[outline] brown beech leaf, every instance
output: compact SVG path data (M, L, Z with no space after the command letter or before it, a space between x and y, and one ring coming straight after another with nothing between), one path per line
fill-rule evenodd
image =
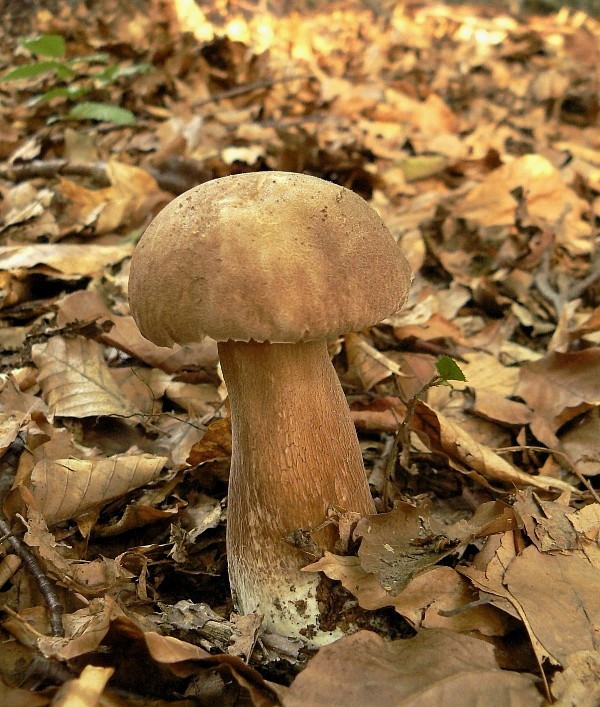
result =
M572 522L569 517L577 511L559 500L553 501L542 499L530 489L517 492L516 500L514 504L515 512L519 515L525 531L530 539L541 552L571 550L577 547L579 539Z
M45 707L50 704L50 697L46 697L28 690L7 685L0 677L0 703L8 707Z
M53 413L58 416L79 418L106 415L131 416L134 412L123 396L104 359L102 346L94 341L79 336L69 339L59 336L50 338L47 344L34 346L32 350L33 359L39 370L39 379L45 399Z
M510 593L519 604L533 633L549 654L563 665L570 654L585 650L600 651L600 569L594 567L586 560L574 555L542 553L535 546L529 546L511 562L506 571L504 581Z
M491 534L509 531L517 527L517 520L511 508L502 502L491 502L482 504L472 518L461 520L451 525L444 524L435 519L427 506L417 507L399 501L391 512L360 518L354 533L355 538L363 538L358 553L363 569L376 574L383 587L394 595L401 591L415 575L453 552L461 545Z
M417 401L412 425L416 432L425 434L424 440L430 449L445 453L459 470L470 469L474 478L478 480L504 484L510 486L533 486L545 489L557 489L568 490L577 493L575 488L561 480L543 476L532 476L517 469L491 449L479 443L469 434L455 423L421 401Z
M476 398L473 407L473 412L486 419L498 421L505 424L522 426L531 422L533 418L533 411L527 406L522 403L505 398L485 390L476 392Z
M595 408L577 422L565 433L560 435L559 442L559 448L566 453L571 461L581 473L587 476L596 476L600 474L600 445L598 441L600 437L600 408Z
M327 577L341 582L342 586L357 598L361 607L368 610L374 610L393 605L394 601L394 596L384 589L375 574L367 571L361 566L360 558L353 556L340 556L325 550L324 555L317 561L302 568L303 571L312 572L323 572Z
M19 433L20 427L26 415L23 414L0 412L0 455L4 452L16 438Z
M439 524L432 520L428 508L411 506L407 503L400 503L390 513L368 516L358 522L354 535L363 539L358 553L363 569L377 575L382 586L392 594L396 594L406 586L411 578L420 571L434 564L454 550L455 545L440 533Z
M68 588L85 596L94 596L134 591L134 586L132 581L133 575L122 567L118 558L114 560L103 557L90 562L81 561L61 554L63 547L50 532L42 515L32 507L27 508L27 531L23 537L24 541L31 547L35 548L45 567L46 572L57 578Z
M53 461L43 461L37 464L32 472L29 487L39 509L47 523L51 524L74 518L90 510L122 496L130 491L146 484L157 478L168 458L141 454L124 454L105 459L61 459Z
M477 597L468 582L450 567L439 566L428 569L413 577L399 593L392 593L384 589L375 574L366 571L362 566L359 558L352 556L338 556L326 551L323 557L302 570L309 571L322 571L328 578L340 581L343 587L354 595L363 609L372 610L390 606L409 621L413 627L446 628L459 632L466 632L477 630L484 635L504 635L507 631L506 616L490 605L482 604L471 606Z
M360 403L354 404L351 410L351 415L353 422L357 429L367 431L378 431L390 433L396 433L399 427L406 415L406 406L398 397L389 397L377 398L366 404Z
M138 225L148 213L158 207L166 205L171 197L160 189L154 177L141 168L111 160L107 165L106 172L111 182L110 186L98 189L90 190L76 182L63 178L57 188L67 204L61 219L62 223L61 228L64 233L81 231L84 226L94 226L97 234L109 233L123 225Z
M575 254L589 253L591 248L591 227L582 218L589 205L563 182L560 173L546 158L536 154L529 154L517 158L493 171L489 174L463 198L456 205L455 216L475 221L487 227L502 226L511 226L514 222L517 201L511 192L520 187L524 190L527 207L530 214L546 220L553 225L562 220L562 228L557 229L557 240Z
M231 455L232 448L231 431L231 423L229 418L226 419L216 420L210 424L201 440L195 443L191 449L187 460L190 465L195 466L205 462L212 461L216 459L228 459Z
M590 348L585 350L569 353L553 352L538 361L526 362L520 367L520 380L517 392L533 410L535 416L531 426L533 432L545 443L555 444L554 434L559 427L591 407L600 404L600 348Z
M257 671L246 665L239 657L231 655L213 655L200 647L171 636L165 636L148 629L148 625L124 613L114 599L107 597L102 599L94 599L84 608L64 616L65 637L40 636L36 639L38 647L44 656L68 660L96 651L102 644L109 631L112 638L110 646L116 641L127 646L137 661L140 670L157 670L161 666L168 669L170 673L180 677L188 677L202 672L205 667L222 669L252 693L254 704L264 707L274 707L280 703L274 690L269 687Z
M471 566L461 566L457 570L469 579L476 588L490 595L492 603L523 622L540 667L546 659L554 664L558 664L557 660L537 638L522 607L506 586L505 579L506 570L517 556L514 533L507 533L490 536L481 550L476 556Z
M368 390L378 383L392 375L399 376L403 375L398 364L377 350L358 334L350 333L345 335L345 346L348 362L349 372L357 377L365 390Z
M57 316L57 324L62 327L76 322L96 320L101 325L111 322L112 326L108 325L109 330L99 335L98 340L109 346L113 346L150 365L159 368L167 373L177 371L182 368L209 366L215 366L218 359L216 342L207 337L197 344L182 346L176 345L172 348L157 346L143 337L131 316L120 316L110 311L98 293L94 291L85 291L79 290L68 295L60 301Z
M492 645L477 639L441 629L423 629L414 638L394 641L387 641L370 631L361 631L322 648L295 680L284 696L285 707L305 707L309 705L326 705L330 707L363 707L367 705L386 705L418 707L429 707L433 705L460 705L464 707L479 707L484 693L486 707L532 707L543 703L542 697L535 687L535 676L501 670L494 659L494 649Z
M566 660L566 669L562 672L557 672L552 681L552 693L557 701L553 704L557 707L568 707L572 705L579 707L596 707L600 702L600 652L585 650L571 654Z

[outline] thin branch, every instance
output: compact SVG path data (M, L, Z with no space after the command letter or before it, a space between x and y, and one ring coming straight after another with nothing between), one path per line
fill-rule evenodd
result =
M225 99L235 97L263 88L268 88L278 83L283 83L295 80L308 79L313 78L313 74L296 74L288 76L261 79L215 93L207 98L203 99L192 104L192 108L196 108Z
M0 532L9 543L17 556L21 558L39 588L48 607L51 627L53 636L64 636L64 631L62 620L63 609L51 581L42 569L38 561L26 544L18 537L14 535L8 522L0 510ZM24 437L20 433L6 451L0 465L0 478L3 482L7 480L12 480L22 451L25 444Z
M594 488L579 470L566 453L550 448L532 445L518 445L518 446L498 448L494 449L495 453L500 454L511 452L526 451L528 450L547 453L554 457L562 459L568 467L579 480L588 490L596 501L600 503L600 497Z
M14 181L18 181L38 177L52 177L58 174L84 176L88 176L100 181L107 181L106 162L102 161L92 162L71 162L65 159L55 158L57 159L35 160L28 162L13 164L0 164L0 177Z

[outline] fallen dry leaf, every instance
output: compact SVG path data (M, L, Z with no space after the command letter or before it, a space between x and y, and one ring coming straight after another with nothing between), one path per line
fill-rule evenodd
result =
M464 218L476 221L486 227L509 225L513 223L517 202L512 192L519 187L523 189L529 213L545 220L553 226L562 220L564 228L558 230L558 241L576 255L590 252L592 233L589 224L582 219L587 206L562 180L559 172L547 159L539 155L532 154L519 157L492 172L478 185L456 204L455 215Z
M543 553L531 545L514 559L505 571L504 582L509 592L519 604L535 637L553 659L564 665L569 655L584 650L598 651L600 647L598 628L600 624L600 599L597 589L600 583L600 569L594 567L587 561L577 556Z
M29 487L36 506L49 525L71 519L120 497L135 489L145 485L157 478L166 462L167 457L155 457L145 454L126 454L106 459L59 459L52 461L42 461L35 466L32 472Z
M105 361L103 349L98 343L79 336L67 339L61 336L54 336L44 345L39 344L33 347L32 356L39 370L39 380L46 400L53 414L63 417L75 417L79 418L106 415L131 416L134 411L122 394Z
M531 427L533 432L541 441L553 447L556 442L556 430L562 425L593 406L600 404L600 348L591 348L583 351L568 353L552 352L542 359L523 364L520 371L520 379L517 392L535 412Z
M493 656L494 650L491 645L473 638L438 629L423 629L413 639L386 641L376 634L366 631L360 631L321 649L305 670L293 682L284 699L285 707L303 707L308 704L347 707L362 707L368 704L426 706L434 704L459 704L467 707L481 705L482 689L485 685L486 705L501 706L509 705L527 707L543 704L543 699L536 689L534 676L499 670Z
M476 478L496 483L501 483L510 486L533 486L545 489L575 490L572 486L560 480L542 476L531 476L516 468L489 448L478 443L464 430L419 400L416 407L412 424L415 430L426 435L426 443L433 449L444 452L465 473L471 473Z
M185 368L214 365L218 359L216 342L208 337L198 344L169 348L157 346L143 337L131 316L121 316L110 311L97 292L89 291L77 291L63 298L59 304L57 323L60 327L83 321L97 321L101 328L107 323L111 324L106 332L99 334L98 339L106 345L115 347L150 365L169 373L178 371Z
M41 244L0 247L0 270L7 270L25 269L29 271L56 275L58 273L66 277L78 277L97 274L107 267L119 262L132 254L134 248L130 245L107 246L91 243L86 245L70 244Z
M552 682L552 695L557 700L553 703L559 707L567 707L575 704L579 707L595 707L600 700L600 652L595 651L582 651L571 654L566 660L566 667L564 671L555 675Z
M106 171L112 186L99 189L90 190L71 180L63 179L58 186L59 192L67 204L61 219L61 229L64 234L81 231L86 227L92 227L97 234L108 233L124 225L130 226L139 224L154 209L165 205L171 198L161 191L155 179L143 169L112 160L107 163Z
M105 687L107 683L114 671L112 668L104 668L99 666L87 665L83 670L78 678L68 681L59 689L52 702L53 707L95 707L100 704L100 700Z

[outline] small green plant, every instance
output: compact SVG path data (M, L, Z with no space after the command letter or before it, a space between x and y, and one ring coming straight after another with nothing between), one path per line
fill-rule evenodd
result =
M388 484L393 477L400 454L400 463L407 469L409 465L410 447L410 429L409 424L414 414L417 403L425 392L433 387L440 386L452 387L452 381L466 381L466 377L454 359L447 355L442 355L437 360L435 364L437 375L435 375L416 392L406 404L406 412L404 418L399 427L394 442L386 459L385 472L385 484L382 501L386 509L388 504Z
M129 110L108 103L79 100L91 91L104 88L122 78L145 72L151 69L152 65L148 63L140 63L124 66L109 63L110 59L108 54L102 53L66 58L66 46L64 38L56 34L44 34L33 38L19 40L20 45L35 57L34 61L10 69L0 80L4 82L36 78L46 75L53 80L54 86L33 96L28 102L29 107L59 99L71 104L70 110L60 118L64 119L81 120L89 119L110 122L121 125L130 125L135 123L135 115Z

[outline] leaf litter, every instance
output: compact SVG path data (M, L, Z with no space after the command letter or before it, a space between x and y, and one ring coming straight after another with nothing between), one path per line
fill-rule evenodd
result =
M58 91L48 101L35 98L53 88L51 72L1 83L0 203L0 490L5 518L58 596L63 635L54 635L38 576L5 539L0 563L1 601L0 700L4 704L182 704L326 705L479 703L483 693L490 704L597 704L600 692L598 581L600 506L596 490L600 459L598 409L600 164L599 21L567 8L545 16L471 7L360 2L314 3L291 9L285 3L102 2L92 8L62 1L25 17L8 3L0 75L27 63L27 52L43 45L17 40L38 33L66 39L66 58L106 54L119 73L115 81L94 82L93 62L71 62L73 85L90 91L78 110ZM260 618L236 616L228 588L224 540L231 431L214 341L166 350L143 339L128 312L128 261L138 236L163 205L195 184L233 173L271 169L306 172L343 184L371 201L406 252L416 277L407 308L377 327L331 342L331 354L350 402L379 515L360 519L333 510L326 520L340 531L339 554L311 555L310 529L300 529L309 571L322 572L323 617L348 635L314 653L290 639L260 631ZM441 357L456 359L467 380L425 390ZM133 124L103 122L112 112L86 112L86 103L123 108L137 118Z

